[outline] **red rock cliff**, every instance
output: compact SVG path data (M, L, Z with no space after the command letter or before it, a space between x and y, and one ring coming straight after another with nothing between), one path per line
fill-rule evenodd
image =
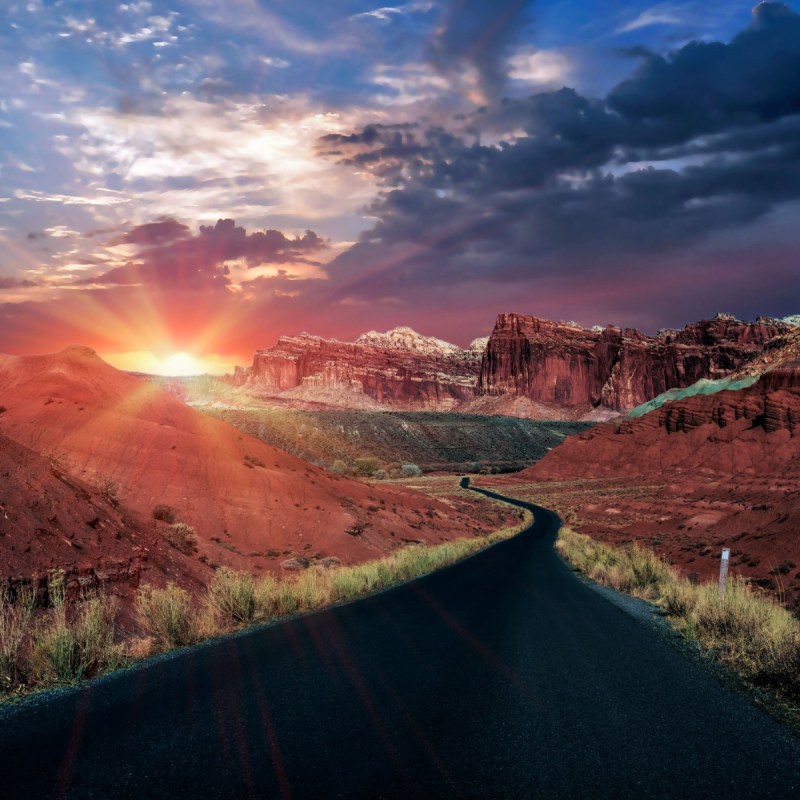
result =
M517 394L547 404L624 411L629 410L669 389L687 387L702 378L715 379L735 372L761 354L770 340L791 330L791 326L776 320L759 318L756 322L742 322L722 313L712 320L691 324L678 331L661 331L657 336L647 336L636 330L612 327L587 329L573 324L551 322L526 315L504 314L499 316L483 357L477 387L478 394L490 395Z
M795 360L792 346L784 348L786 358L780 359L751 386L736 390L725 390L709 395L698 395L671 402L639 418L626 418L599 425L566 441L531 468L519 474L538 480L635 475L660 475L669 470L699 470L739 476L758 474L788 474L787 470L800 471L800 360ZM794 338L800 343L800 330Z
M349 343L303 334L296 336L282 336L273 349L256 351L252 367L237 372L237 380L253 390L268 395L292 390L292 396L302 399L317 389L333 390L354 396L361 395L383 405L398 408L449 410L474 396L485 340L478 340L466 350L434 338L422 336L407 328L399 328L384 334L370 332Z

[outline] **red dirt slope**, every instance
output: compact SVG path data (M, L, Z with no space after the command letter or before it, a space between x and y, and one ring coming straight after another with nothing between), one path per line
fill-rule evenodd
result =
M369 559L407 540L438 541L481 530L481 523L455 512L450 506L407 490L371 486L332 475L246 435L179 402L153 385L110 367L88 348L73 347L54 355L30 357L0 356L0 427L3 434L54 460L63 470L98 488L112 481L121 502L138 513L152 526L152 510L161 503L175 509L176 518L195 527L199 538L197 556L208 563L253 568L274 568L290 554L336 556L347 562Z
M0 564L0 586L10 578L27 580L35 576L43 578L47 570L58 568L67 572L67 592L75 597L83 587L95 588L99 585L113 585L115 592L122 593L137 586L144 572L149 580L161 580L178 576L186 581L202 573L203 565L195 565L167 545L150 525L100 490L67 474L50 461L0 434Z

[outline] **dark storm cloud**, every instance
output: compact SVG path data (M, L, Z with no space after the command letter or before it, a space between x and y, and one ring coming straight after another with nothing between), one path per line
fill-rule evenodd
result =
M123 244L129 244L149 246L161 244L190 236L190 228L170 218L164 218L155 222L143 224L135 227L121 236L116 242Z
M800 17L782 4L764 2L755 9L752 25L727 44L692 42L666 58L647 53L634 75L601 99L589 99L567 88L518 100L506 100L466 117L457 133L439 128L395 132L378 126L336 140L341 161L374 171L386 188L367 212L377 220L354 247L330 264L331 276L339 276L346 291L369 297L401 294L422 283L488 279L516 281L546 275L636 269L715 234L748 225L783 204L800 198Z
M480 83L480 87L486 99L496 99L502 94L507 78L505 61L510 48L516 41L526 20L530 4L525 0L448 0L445 6L442 23L429 42L428 51L432 64L444 74L452 75L463 72L465 66L475 67Z
M289 237L277 230L258 231L250 233L230 219L221 219L213 226L200 226L198 235L192 235L188 227L169 217L152 223L137 226L119 238L114 243L137 244L141 249L130 263L113 269L97 277L81 279L80 284L115 285L155 284L164 288L173 286L191 289L225 289L230 283L227 262L242 260L251 268L266 264L304 263L317 264L310 257L327 246L325 241L310 229L301 236Z
M704 134L728 130L732 127L774 120L800 112L800 17L782 3L761 3L755 8L752 25L733 39L729 44L693 42L680 49L668 59L655 55L648 55L632 78L618 85L608 96L608 107L625 118L649 127L654 139L669 143Z

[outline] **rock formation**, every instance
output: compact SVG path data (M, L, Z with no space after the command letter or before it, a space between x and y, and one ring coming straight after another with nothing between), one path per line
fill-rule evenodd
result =
M383 334L371 330L351 343L304 334L280 337L275 348L256 351L251 368L237 368L233 381L243 392L263 398L275 398L294 407L335 406L365 410L431 410L555 419L603 421L627 411L667 391L688 387L700 379L716 380L735 373L768 351L768 342L797 328L784 320L762 318L745 323L725 314L675 330L662 330L652 337L632 328L602 327L584 328L575 323L555 322L521 314L500 314L490 338L477 339L466 349L401 327Z
M519 314L502 314L498 318L481 363L476 392L490 396L517 395L556 408L571 407L585 410L602 409L614 412L627 411L670 389L688 386L701 379L716 379L735 372L762 353L770 340L793 329L783 321L761 318L752 323L739 321L729 315L720 314L712 320L691 324L680 330L662 330L655 336L648 336L636 330L612 327L585 329L573 323L557 323Z
M569 438L532 467L504 480L509 487L536 484L532 495L540 499L552 483L551 501L579 531L618 545L638 540L665 556L687 574L713 579L718 570L721 547L732 548L732 568L800 611L800 537L796 534L800 513L800 327L793 332L774 340L750 370L764 369L750 385L669 401L640 417L616 419Z
M264 396L272 396L289 391L295 400L317 399L325 389L336 391L341 404L350 407L388 407L407 410L451 410L473 397L486 340L477 340L465 350L436 338L423 336L408 328L398 328L386 333L368 332L351 344L304 333L297 336L282 336L274 348L257 351L251 367L237 370L235 381L254 393Z

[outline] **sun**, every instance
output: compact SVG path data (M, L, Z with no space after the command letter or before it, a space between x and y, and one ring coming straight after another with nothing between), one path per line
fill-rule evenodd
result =
M199 375L205 372L204 363L186 351L171 354L167 357L162 359L158 367L158 373L162 375L173 377Z

